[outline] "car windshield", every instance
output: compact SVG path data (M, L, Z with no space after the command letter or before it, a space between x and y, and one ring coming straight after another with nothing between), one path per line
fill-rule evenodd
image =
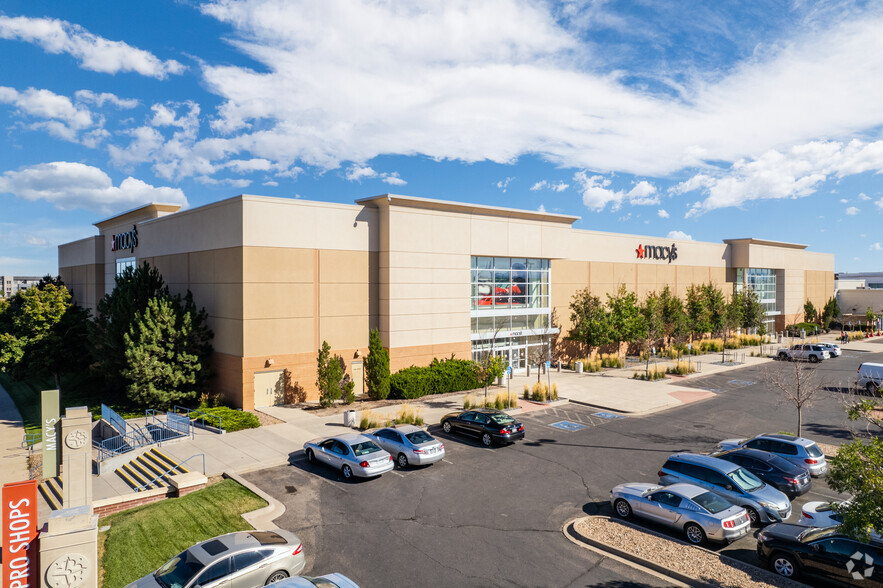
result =
M726 475L742 490L746 492L751 492L759 489L764 486L763 482L755 476L742 468L740 468Z
M154 577L160 584L166 588L182 588L198 573L203 569L204 564L198 560L188 551L185 551L174 558L170 560L154 573Z
M366 442L356 443L351 445L353 451L356 456L361 456L380 451L380 449L377 445L370 441L364 441Z
M724 510L730 507L730 503L714 493L706 492L693 498L692 500L712 514L715 514Z
M509 415L504 413L495 414L489 415L494 422L499 425L506 425L514 423L515 419Z
M416 445L429 442L434 441L434 440L430 435L423 431L414 431L416 432L409 433L405 435L408 440L412 443Z
M322 588L339 588L339 586L333 582L329 580L324 578L314 577L308 577L304 576L303 578L307 580L315 586Z
M817 444L813 443L813 444L806 446L806 450L809 456L815 458L823 457L823 453L820 449Z

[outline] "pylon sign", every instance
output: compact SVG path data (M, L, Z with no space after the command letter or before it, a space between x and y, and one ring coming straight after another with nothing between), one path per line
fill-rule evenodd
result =
M6 588L32 588L37 586L37 480L28 481L4 484L2 490L2 558L3 566L1 587Z

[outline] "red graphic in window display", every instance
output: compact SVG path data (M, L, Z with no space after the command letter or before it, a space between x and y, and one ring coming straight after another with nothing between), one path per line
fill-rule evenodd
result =
M637 257L637 258L641 259L644 258L644 248L642 244L639 244L638 248L636 249Z
M488 306L496 304L497 306L506 305L513 303L520 304L524 304L524 300L523 296L514 297L517 295L523 295L523 292L518 285L512 285L511 288L494 287L494 296L489 295L479 298L478 303L479 306ZM510 295L513 295L513 297L510 302Z

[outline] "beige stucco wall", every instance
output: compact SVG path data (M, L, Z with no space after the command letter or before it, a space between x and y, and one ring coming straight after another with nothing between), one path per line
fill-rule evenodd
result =
M97 235L59 246L58 255L59 275L71 291L76 302L94 313L100 300L104 293L104 237Z
M819 307L833 292L833 256L768 245L739 245L675 240L679 256L672 262L636 258L637 244L670 246L673 240L572 229L573 217L388 196L349 205L243 195L175 214L146 207L97 224L102 235L59 247L59 269L76 288L95 291L94 299L113 287L116 258L133 256L130 251L110 252L109 234L128 231L137 222L140 241L133 255L158 267L173 293L193 292L197 305L206 307L215 337L217 387L232 403L252 408L255 372L284 369L315 399L315 355L323 339L350 364L356 353L366 354L369 328L379 327L385 345L389 347L392 370L429 363L433 357L470 357L470 256L526 257L552 259L551 302L558 327L569 329L569 302L574 292L587 286L603 300L621 284L643 296L668 284L682 298L690 284L713 282L729 293L727 266L782 268L788 309L799 313L807 296Z

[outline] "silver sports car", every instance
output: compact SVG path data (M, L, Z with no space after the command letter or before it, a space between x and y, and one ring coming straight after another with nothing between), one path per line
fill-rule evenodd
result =
M325 437L312 440L304 444L304 450L307 460L311 463L323 463L341 471L345 480L354 477L373 477L378 476L393 469L395 464L391 455L382 449L370 438L361 434L351 433L330 437Z
M412 425L398 425L400 426L382 428L366 435L394 457L401 468L405 468L409 465L424 465L434 463L444 458L445 454L444 445L430 435L422 428Z
M744 508L732 505L721 497L702 488L689 484L679 483L666 486L644 483L625 483L612 488L610 500L615 512L622 518L628 518L634 515L683 531L689 542L698 545L703 544L707 540L726 542L734 541L749 533L750 521Z
M128 585L127 588L209 588L235 586L262 586L274 583L300 573L304 567L305 561L301 543L297 536L287 531L278 530L274 531L254 531L229 533L194 545L171 559L158 570Z

